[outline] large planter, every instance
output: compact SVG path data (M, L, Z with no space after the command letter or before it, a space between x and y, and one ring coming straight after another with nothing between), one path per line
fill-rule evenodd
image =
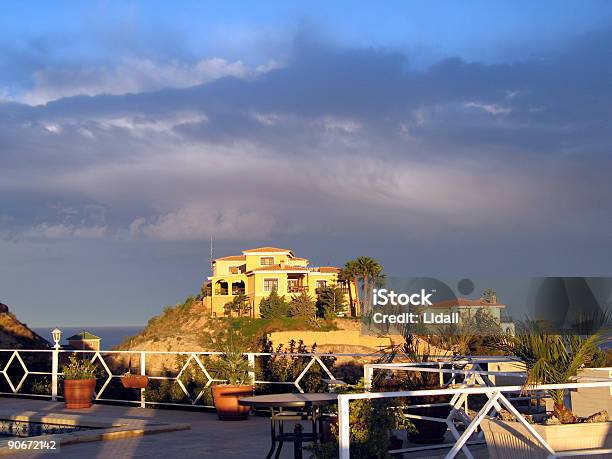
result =
M96 383L96 379L86 379L82 380L63 380L63 394L65 402L65 407L69 409L87 408L91 407Z
M408 440L413 443L426 444L430 444L443 443L448 425L444 422L430 421L426 419L419 419L409 418L416 428L415 432L408 431ZM451 405L436 406L417 408L407 407L405 411L409 414L415 414L419 416L426 416L432 418L447 418L451 411ZM448 402L448 397L420 397L412 402L416 405L421 405Z
M142 375L133 375L125 375L121 377L121 382L124 388L129 389L142 389L146 387L148 383L148 376Z
M523 424L515 421L503 421L487 418L482 421L481 426L484 433L489 453L491 459L547 458L549 454ZM556 452L575 450L583 450L612 447L612 422L604 422L602 423L587 423L552 425L533 425L534 429L548 444ZM609 458L609 455L590 455L589 458L598 459Z
M239 405L238 399L253 395L253 386L249 385L216 385L212 387L212 393L215 407L219 419L225 421L233 421L246 420L249 413L249 407Z

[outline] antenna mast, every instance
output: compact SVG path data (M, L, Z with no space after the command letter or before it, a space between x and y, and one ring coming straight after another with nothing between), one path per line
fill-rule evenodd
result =
M212 276L213 274L213 237L211 234L210 241L210 270Z

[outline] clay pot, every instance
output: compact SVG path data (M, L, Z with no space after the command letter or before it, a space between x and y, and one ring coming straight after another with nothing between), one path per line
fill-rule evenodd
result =
M65 407L69 409L87 408L91 407L96 383L96 379L86 379L82 380L63 380L63 394L65 402Z
M121 377L121 382L124 388L129 389L141 389L146 387L148 383L148 376L142 375L133 375L129 374L131 375L126 375Z
M233 421L246 420L249 413L249 407L239 405L238 399L253 395L253 386L249 385L216 385L212 387L213 399L217 414L220 420L227 421Z

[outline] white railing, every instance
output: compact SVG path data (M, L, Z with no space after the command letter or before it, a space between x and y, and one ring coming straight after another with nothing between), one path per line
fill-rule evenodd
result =
M209 387L214 383L224 381L213 377L214 373L207 365L206 357L223 355L219 352L144 351L106 350L76 350L58 349L38 350L18 349L0 349L0 355L11 353L0 372L9 386L10 392L0 391L0 395L24 395L36 397L50 397L54 401L58 399L58 387L62 374L59 363L62 356L73 353L85 355L95 363L99 363L103 372L102 384L95 394L95 400L100 401L137 404L144 408L148 405L205 406L198 404ZM139 400L129 400L103 397L111 382L123 376L123 372L112 372L120 365L108 363L105 359L120 355L129 356L134 359L133 366L139 368L139 374L147 376L152 381L168 381L175 382L189 401L188 403L146 400L146 390L141 388ZM323 374L322 379L336 379L331 370L325 363L327 357L363 357L377 358L380 354L356 354L342 353L330 354L281 352L277 353L254 352L244 354L253 369L258 358L271 357L304 358L304 368L292 381L273 381L257 379L254 371L249 373L252 382L255 386L276 385L286 386L291 391L304 392L303 379L315 365L319 366ZM185 361L179 368L175 368L171 376L156 374L151 367L154 356L184 357ZM31 375L47 376L50 380L51 385L49 393L38 394L22 391L26 378ZM190 394L181 377L193 365L207 381L197 394ZM30 368L27 356L37 356L36 363L37 367L43 365L45 361L50 363L50 371L42 371L36 368ZM15 373L15 365L20 366L24 374L20 377L11 379L11 373Z
M350 400L418 397L433 395L446 395L453 396L449 404L453 407L448 417L444 420L427 418L436 421L446 422L455 441L444 459L453 459L461 450L468 459L474 459L467 442L476 432L484 418L493 410L499 412L504 407L517 419L548 453L548 459L565 456L570 452L555 452L536 430L512 404L504 394L524 392L524 386L508 386L486 387L463 387L448 389L439 389L372 393L371 392L344 394L338 395L338 418L340 459L350 459ZM584 382L577 382L566 384L535 385L529 388L530 391L545 391L555 389L570 389L604 387L612 387L612 378L604 381ZM489 399L474 417L470 417L461 407L465 398L471 395L484 395ZM612 454L612 449L600 449L574 452L570 455L607 454ZM465 429L461 435L454 425L454 419L458 419L465 424Z
M60 367L61 356L73 353L87 355L94 363L98 362L103 372L102 384L95 393L95 400L100 401L136 404L143 408L148 405L207 406L199 403L208 388L216 382L223 382L213 377L213 373L207 366L206 357L222 355L220 352L186 351L75 350L59 348L36 350L20 349L0 349L0 355L11 353L0 372L9 386L10 392L0 391L0 395L26 395L36 397L50 397L54 401L60 398L58 388L62 374ZM176 383L189 402L147 400L145 389L141 389L138 400L130 400L104 397L111 382L123 376L123 372L113 372L118 366L116 362L110 365L105 359L120 355L130 356L130 360L135 358L134 367L138 367L140 374L146 376L152 381L168 381ZM325 357L381 358L381 354L335 353L330 354L277 352L253 352L244 354L253 369L257 360L266 357L305 358L303 370L291 381L274 381L257 379L254 371L250 373L251 381L255 386L278 385L285 386L290 390L304 393L304 388L301 383L303 379L315 365L319 366L323 374L321 378L337 379L325 363ZM174 368L172 375L154 374L152 362L154 356L182 356L185 361L179 368ZM50 393L41 394L22 391L26 378L31 375L46 376L50 378ZM206 381L197 394L191 394L181 379L192 364L200 372ZM403 369L416 364L406 363L363 365L366 382L374 369L386 366ZM50 371L41 371L37 368L30 368L25 354L39 357L36 362L39 367L42 360L50 363ZM455 358L440 356L435 364L441 366L434 371L440 371L442 365L463 363ZM507 361L505 357L476 357L469 357L469 361L488 362ZM17 364L23 371L23 375L15 381L11 377L12 369Z

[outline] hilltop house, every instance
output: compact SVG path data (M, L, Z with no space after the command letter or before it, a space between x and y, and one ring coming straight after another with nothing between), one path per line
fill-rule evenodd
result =
M349 294L350 283L339 279L340 268L327 266L311 267L308 259L296 257L292 250L273 247L262 247L242 251L242 255L230 256L215 259L212 264L212 273L203 289L204 294L203 303L213 316L222 316L224 312L224 305L241 292L247 296L251 305L251 316L259 317L259 304L262 298L268 297L275 289L279 295L287 295L288 298L301 292L307 292L311 297L316 298L317 289L334 285L343 289L349 305L349 297L356 297ZM352 306L349 311L355 311Z
M514 334L515 330L515 326L512 318L504 313L506 305L499 303L496 293L491 289L487 289L483 295L478 299L457 298L453 300L449 300L435 303L428 307L433 311L438 312L451 313L455 312L459 313L460 321L475 317L479 310L483 310L487 312L497 324L499 324L504 333Z

